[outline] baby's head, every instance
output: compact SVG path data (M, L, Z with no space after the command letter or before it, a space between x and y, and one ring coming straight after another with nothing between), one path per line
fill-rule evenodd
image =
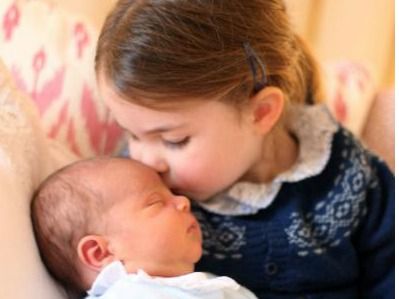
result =
M151 275L162 276L173 276L185 274L193 271L194 263L198 261L201 255L201 233L197 222L190 212L190 204L188 198L173 195L163 183L157 173L145 166L130 159L114 158L97 158L77 162L54 173L43 182L34 196L31 206L32 221L36 238L42 258L52 275L69 289L80 292L88 289L102 268L113 261L120 260L130 274L142 269Z

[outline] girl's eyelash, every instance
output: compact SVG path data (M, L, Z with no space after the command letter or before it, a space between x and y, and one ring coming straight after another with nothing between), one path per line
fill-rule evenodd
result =
M182 139L177 141L173 141L163 140L164 145L171 148L181 148L188 144L189 140L190 142L190 137L188 136Z
M138 141L138 139L134 134L130 133L128 133L128 137L132 140L134 141Z

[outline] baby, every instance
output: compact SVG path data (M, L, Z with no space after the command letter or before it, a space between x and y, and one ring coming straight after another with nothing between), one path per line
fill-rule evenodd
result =
M186 197L174 195L163 183L157 173L141 163L129 159L115 158L95 158L74 163L54 173L45 180L34 195L31 205L31 214L35 235L42 258L50 273L68 289L81 294L87 290L88 298L224 298L251 299L255 297L251 292L227 277L217 277L207 273L193 272L195 263L200 259L202 251L202 240L200 228L196 219L190 211L190 202Z

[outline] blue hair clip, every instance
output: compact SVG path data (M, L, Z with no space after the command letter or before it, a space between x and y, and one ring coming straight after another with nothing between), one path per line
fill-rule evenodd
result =
M250 46L249 42L244 42L243 45L247 60L253 76L254 82L254 92L256 93L266 86L267 81L266 76L266 70L265 66L263 62L256 53L254 49ZM260 76L261 76L259 81L258 82L257 75L257 69L259 68L261 72Z

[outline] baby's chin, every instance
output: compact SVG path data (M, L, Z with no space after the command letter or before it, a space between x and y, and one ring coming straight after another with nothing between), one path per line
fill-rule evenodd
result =
M193 262L195 264L199 262L202 256L203 252L202 246L202 242L201 242L199 247L198 247L196 251L195 249L195 256Z
M193 261L194 264L198 262L199 262L200 258L201 260L202 254L202 243L199 244L201 244L197 249L195 252L196 254Z
M191 237L195 239L193 240L195 243L192 247L191 245L189 250L190 251L189 260L194 264L198 263L202 256L202 236L200 235L194 235Z

